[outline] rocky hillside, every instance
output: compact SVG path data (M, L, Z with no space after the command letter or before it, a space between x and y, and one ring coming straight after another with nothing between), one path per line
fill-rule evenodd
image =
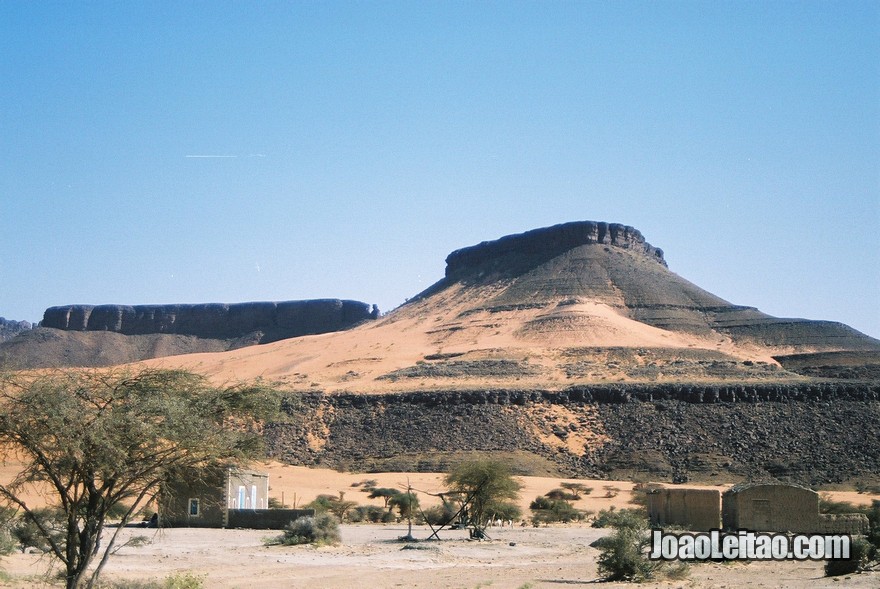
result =
M8 320L0 316L0 343L13 338L20 333L30 330L33 328L32 324L26 321L22 321Z
M463 453L530 454L540 459L520 465L519 471L532 474L545 463L554 465L558 475L618 479L638 477L661 481L719 482L777 479L808 485L872 480L880 469L880 384L826 382L800 385L684 385L636 386L614 385L575 387L562 391L530 390L470 390L376 395L299 393L285 400L286 418L268 427L266 433L272 456L291 464L324 466L361 471L446 471Z

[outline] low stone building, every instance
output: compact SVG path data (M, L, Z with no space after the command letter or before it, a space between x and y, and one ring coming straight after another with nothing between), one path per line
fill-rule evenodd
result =
M244 469L230 468L217 468L202 471L188 479L180 479L163 486L159 495L160 525L164 527L193 527L279 529L298 517L315 514L313 510L268 509L269 491L268 474Z
M707 531L713 529L719 529L721 525L721 494L718 490L706 489L672 488L659 488L651 491L647 494L649 518L652 527L679 526L692 531Z
M837 533L860 534L866 533L868 529L868 520L864 514L845 514L835 515L819 513L819 494L815 491L798 485L765 483L748 483L734 486L722 495L722 523L725 529L746 529L752 531L766 531L804 533Z

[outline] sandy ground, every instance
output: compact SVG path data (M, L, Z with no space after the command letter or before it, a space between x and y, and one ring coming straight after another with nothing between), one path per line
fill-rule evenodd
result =
M418 492L422 506L429 506L440 501L428 494L446 490L442 480L445 475L437 473L357 473L339 472L328 469L292 466L274 462L258 464L255 468L269 473L270 496L280 499L284 496L284 503L292 507L296 496L296 506L301 506L321 494L338 495L342 490L345 499L364 504L383 505L382 499L370 500L367 495L354 486L368 480L376 480L378 487L405 489L408 482ZM523 486L520 492L519 506L527 513L529 504L534 498L560 486L562 482L578 482L594 489L591 493L574 502L578 509L596 512L602 509L631 507L632 490L635 484L631 481L618 481L524 476L517 477ZM852 491L829 491L829 495L836 501L847 501L857 505L870 505L873 499L880 499L880 495L862 494ZM727 490L731 485L688 485L683 486L690 488Z
M124 586L126 581L160 580L172 574L187 572L202 577L205 587L222 589L245 588L287 588L348 589L354 587L385 589L398 588L480 588L517 589L525 587L552 589L570 586L588 586L598 581L596 562L598 551L588 545L609 531L582 527L515 528L489 529L493 540L478 542L466 540L464 531L443 531L440 540L408 545L395 540L407 532L404 525L344 525L341 545L317 548L309 546L263 546L263 540L273 532L242 530L177 529L159 530L125 529L126 536L145 535L150 542L144 546L123 548L109 560L104 577ZM693 565L689 579L636 585L640 587L694 587L731 588L749 586L770 588L799 587L867 588L880 586L880 573L866 573L839 580L823 578L822 562L754 562L749 563ZM46 586L47 559L34 555L16 555L3 558L3 566L12 579L2 586L21 588ZM427 527L415 527L414 536L425 539L430 533ZM627 587L632 585L603 582L602 587Z

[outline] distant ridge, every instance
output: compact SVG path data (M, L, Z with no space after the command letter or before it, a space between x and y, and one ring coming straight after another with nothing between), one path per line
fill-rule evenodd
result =
M45 310L42 327L75 331L110 331L127 335L162 334L175 334L220 339L239 337L258 331L265 333L262 342L344 329L366 320L374 319L379 315L376 306L358 301L334 299L316 299L278 302L267 302L152 305L72 305L53 307Z
M334 299L316 299L295 301L271 302L153 305L71 305L51 307L45 311L41 327L26 331L0 344L0 361L14 368L32 368L78 366L100 367L183 354L226 351L287 338L344 330L379 317L376 306L358 301Z

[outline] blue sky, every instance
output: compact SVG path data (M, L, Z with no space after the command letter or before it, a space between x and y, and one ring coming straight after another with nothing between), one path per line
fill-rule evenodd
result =
M0 12L0 317L36 321L47 306L63 304L213 302L338 297L365 300L387 311L443 276L445 255L456 248L541 226L576 220L612 221L637 226L652 244L664 249L671 270L733 303L753 306L777 316L838 320L880 338L880 3L870 2L37 2L5 0Z

